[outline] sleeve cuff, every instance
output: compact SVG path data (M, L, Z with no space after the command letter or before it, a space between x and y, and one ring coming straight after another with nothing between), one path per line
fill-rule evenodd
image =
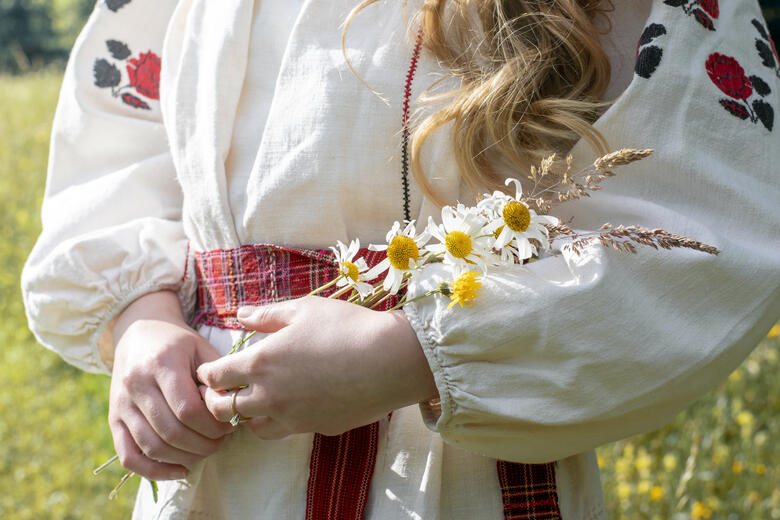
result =
M450 378L437 351L437 347L433 332L420 317L418 306L414 303L409 303L403 307L410 324L414 330L431 369L439 395L438 398L419 403L421 414L426 426L434 432L441 433L449 422L454 412L454 402L452 398Z

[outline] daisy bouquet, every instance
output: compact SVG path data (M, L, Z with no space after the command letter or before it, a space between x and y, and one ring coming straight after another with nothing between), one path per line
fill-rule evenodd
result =
M424 228L419 229L415 222L395 223L387 233L385 244L368 246L371 251L386 251L386 258L371 269L359 255L360 243L356 238L347 245L340 242L332 248L338 267L338 276L312 293L317 294L334 286L337 290L328 297L337 298L347 295L348 301L374 309L391 296L403 293L394 310L414 300L407 299L405 288L413 284L426 265L439 262L446 267L447 278L439 282L438 287L419 296L415 300L437 295L450 298L449 308L470 306L478 294L482 280L494 268L531 262L551 253L555 242L564 242L559 249L578 255L588 246L595 243L627 253L636 253L638 245L656 249L687 248L714 255L720 252L715 247L661 229L605 224L595 231L576 231L549 213L554 206L584 197L600 189L601 182L615 175L613 169L648 157L654 150L624 149L598 158L591 166L572 173L572 156L560 162L554 154L542 160L539 166L532 167L526 183L530 187L524 191L521 180L513 178L506 179L506 187L514 187L514 196L501 190L483 194L475 206L458 205L442 207L440 225L430 217ZM238 349L249 336L233 348Z

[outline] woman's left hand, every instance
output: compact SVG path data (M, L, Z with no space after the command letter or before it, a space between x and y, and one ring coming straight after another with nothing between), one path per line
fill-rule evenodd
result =
M233 415L233 389L245 386L236 396L236 408L243 417L252 417L247 423L257 436L264 439L278 439L294 433L316 432L328 435L335 435L378 420L393 410L437 396L434 379L415 333L402 311L388 312L373 311L344 301L312 296L263 306L240 308L239 319L247 329L271 334L239 352L202 365L197 370L198 378L209 388L201 387L207 407L219 421L228 421Z

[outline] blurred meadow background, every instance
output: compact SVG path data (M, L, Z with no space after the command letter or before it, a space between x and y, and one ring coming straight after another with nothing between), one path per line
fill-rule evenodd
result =
M0 519L129 519L138 479L133 479L113 502L106 495L123 473L117 464L97 478L90 471L114 453L106 418L109 379L80 372L38 345L27 329L19 288L19 273L40 229L39 211L44 187L49 134L64 63L73 41L95 0L0 0L0 188L4 195L0 213L0 377ZM598 451L609 518L617 519L780 519L780 381L779 374L780 326L775 326L749 358L722 384L660 430L603 446ZM780 0L762 2L776 40L780 31Z

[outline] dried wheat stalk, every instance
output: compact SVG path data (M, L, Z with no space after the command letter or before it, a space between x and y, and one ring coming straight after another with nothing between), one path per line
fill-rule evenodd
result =
M569 239L573 241L562 247L576 254L580 254L583 249L594 241L598 241L603 247L610 247L618 251L634 254L636 253L636 245L643 245L658 249L686 248L718 256L720 250L711 245L660 229L650 229L637 226L621 226L614 227L609 224L605 224L596 232L578 233L563 224L552 226L546 226L550 234L551 240L560 239Z
M528 178L534 183L524 197L526 203L537 212L544 214L548 213L551 207L566 201L590 196L589 192L599 190L601 181L616 175L611 168L626 165L645 158L653 153L653 149L623 149L598 158L591 166L575 173L571 173L572 161L572 156L567 156L565 161L558 160L555 153L542 161L539 168L532 166Z

